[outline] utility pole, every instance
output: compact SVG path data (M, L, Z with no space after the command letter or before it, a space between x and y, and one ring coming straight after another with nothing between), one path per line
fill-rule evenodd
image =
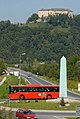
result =
M22 53L21 55L20 53L20 58L19 59L20 63L19 68L19 86L21 83L21 73L20 75L21 71L21 68L22 56L26 55L26 53Z

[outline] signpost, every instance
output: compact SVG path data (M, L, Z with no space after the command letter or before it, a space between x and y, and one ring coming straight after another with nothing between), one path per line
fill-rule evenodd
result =
M26 53L22 53L21 55L20 53L20 64L19 71L20 69L19 74L19 86L21 83L21 74L20 76L21 70L21 64L22 58L21 60L22 56L26 55Z
M10 98L8 96L8 106L10 106Z

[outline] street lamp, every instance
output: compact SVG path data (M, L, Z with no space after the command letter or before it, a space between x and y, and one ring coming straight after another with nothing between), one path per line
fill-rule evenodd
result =
M19 86L21 83L21 79L20 72L21 66L22 56L26 55L26 53L22 53L21 55L20 53L20 61L19 72Z
M25 55L26 55L26 53L22 53L21 55L20 53L20 68L21 70L21 66L22 56Z

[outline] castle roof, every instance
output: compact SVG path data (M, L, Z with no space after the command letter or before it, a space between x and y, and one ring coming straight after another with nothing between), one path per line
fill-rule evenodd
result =
M69 9L59 8L55 8L47 9L42 8L42 9L38 11L64 11L73 12Z

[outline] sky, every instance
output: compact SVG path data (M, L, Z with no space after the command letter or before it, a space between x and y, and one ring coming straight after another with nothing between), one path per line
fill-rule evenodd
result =
M3 21L8 20L9 20L13 23L21 22L24 23L27 21L28 17L30 17L33 13L37 13L38 11L39 10L43 8L45 9L48 8L48 9L53 8L63 8L72 10L75 14L79 14L80 12L80 0L0 0L0 21L5 20Z

